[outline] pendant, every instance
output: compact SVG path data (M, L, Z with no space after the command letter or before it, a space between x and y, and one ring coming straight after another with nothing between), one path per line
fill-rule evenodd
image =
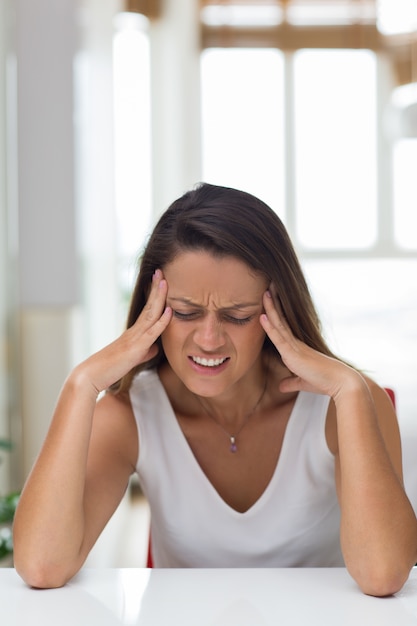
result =
M234 436L230 436L230 440L231 444L230 448L230 452L234 453L237 452L237 447L235 442L235 438Z

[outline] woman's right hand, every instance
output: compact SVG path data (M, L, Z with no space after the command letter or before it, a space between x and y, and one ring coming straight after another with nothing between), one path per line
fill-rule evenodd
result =
M128 373L134 367L155 357L158 351L156 341L168 325L172 317L172 309L166 306L167 284L160 269L157 269L153 276L150 293L146 305L134 324L129 328L116 340L87 359L75 368L74 374L81 377L90 384L93 391L96 395L106 389Z

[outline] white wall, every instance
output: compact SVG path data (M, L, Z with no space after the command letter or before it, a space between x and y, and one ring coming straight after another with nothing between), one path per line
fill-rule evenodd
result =
M8 409L7 364L7 310L6 306L7 298L7 223L6 208L7 204L6 183L6 97L5 89L6 43L6 5L1 2L0 7L0 439L9 439ZM5 455L0 450L0 494L5 492L8 487L8 466Z
M17 204L17 176L16 159L17 145L16 76L16 60L14 52L14 38L15 6L12 0L4 0L0 6L0 435L14 442L13 452L3 456L3 463L0 469L0 492L19 488L21 477L19 458L19 445L21 434L21 425L19 383L19 330L18 307L18 227Z
M117 292L115 274L112 139L111 36L115 3L96 0L16 0L14 7L16 19L14 44L17 63L17 119L18 135L17 168L18 192L17 199L19 262L18 272L21 362L20 379L23 454L22 458L23 478L27 475L43 441L60 388L69 371L80 358L114 336ZM88 325L86 306L91 308L96 323Z

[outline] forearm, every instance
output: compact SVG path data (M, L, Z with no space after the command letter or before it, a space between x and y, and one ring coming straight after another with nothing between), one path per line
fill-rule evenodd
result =
M134 324L118 338L75 368L63 387L45 443L23 491L15 519L15 564L24 579L31 584L39 579L43 586L57 586L64 583L80 567L99 534L116 508L125 490L137 457L137 431L128 402L106 395L97 403L97 395L119 380L139 364L153 358L159 350L156 342L171 320L172 310L166 306L167 284L160 269L154 274L150 293L146 305Z
M401 477L391 461L380 430L371 394L365 381L358 377L356 383L335 398L337 416L339 472L339 494L341 509L341 541L346 564L351 573L365 591L379 595L396 591L402 586L416 558L417 528L415 515L404 491Z
M263 298L265 314L260 317L261 324L278 351L284 364L291 374L280 382L281 392L307 391L326 395L332 398L327 421L326 434L336 457L336 480L341 510L341 533L342 549L348 569L365 592L382 595L396 591L402 586L417 556L417 526L416 517L402 486L401 450L397 423L389 400L381 389L373 385L372 395L367 381L356 371L340 361L314 350L294 336L282 312L279 300L268 291Z
M97 394L94 389L84 381L82 368L76 368L66 381L59 398L45 443L22 492L14 523L14 555L16 568L21 571L23 578L29 565L31 572L41 571L46 563L49 568L58 567L76 567L84 537L84 493L87 458L93 417Z

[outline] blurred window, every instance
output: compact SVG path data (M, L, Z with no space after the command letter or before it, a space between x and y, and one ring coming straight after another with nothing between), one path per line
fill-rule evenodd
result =
M136 260L150 230L152 221L151 174L151 129L150 94L150 47L147 29L149 21L143 15L132 13L122 13L117 16L113 46L115 161L115 200L118 230L118 251L121 288L126 300L129 299L133 281L136 271Z
M366 50L301 50L295 54L294 64L295 190L296 234L303 247L317 249L370 248L377 240L376 117L376 65L375 54Z
M393 157L393 189L395 236L397 242L400 247L405 249L417 251L417 191L416 178L417 156L417 139L403 139L395 143Z
M272 206L287 223L294 239L302 250L370 249L376 244L378 235L377 212L376 54L367 50L302 50L287 56L275 49L214 48L204 50L201 59L202 89L203 179L242 188L258 195Z
M202 54L201 64L202 80L202 121L203 167L202 178L207 182L240 188L259 196L268 203L283 217L285 203L284 156L285 131L284 124L284 65L283 54L277 50L263 49L207 49Z

